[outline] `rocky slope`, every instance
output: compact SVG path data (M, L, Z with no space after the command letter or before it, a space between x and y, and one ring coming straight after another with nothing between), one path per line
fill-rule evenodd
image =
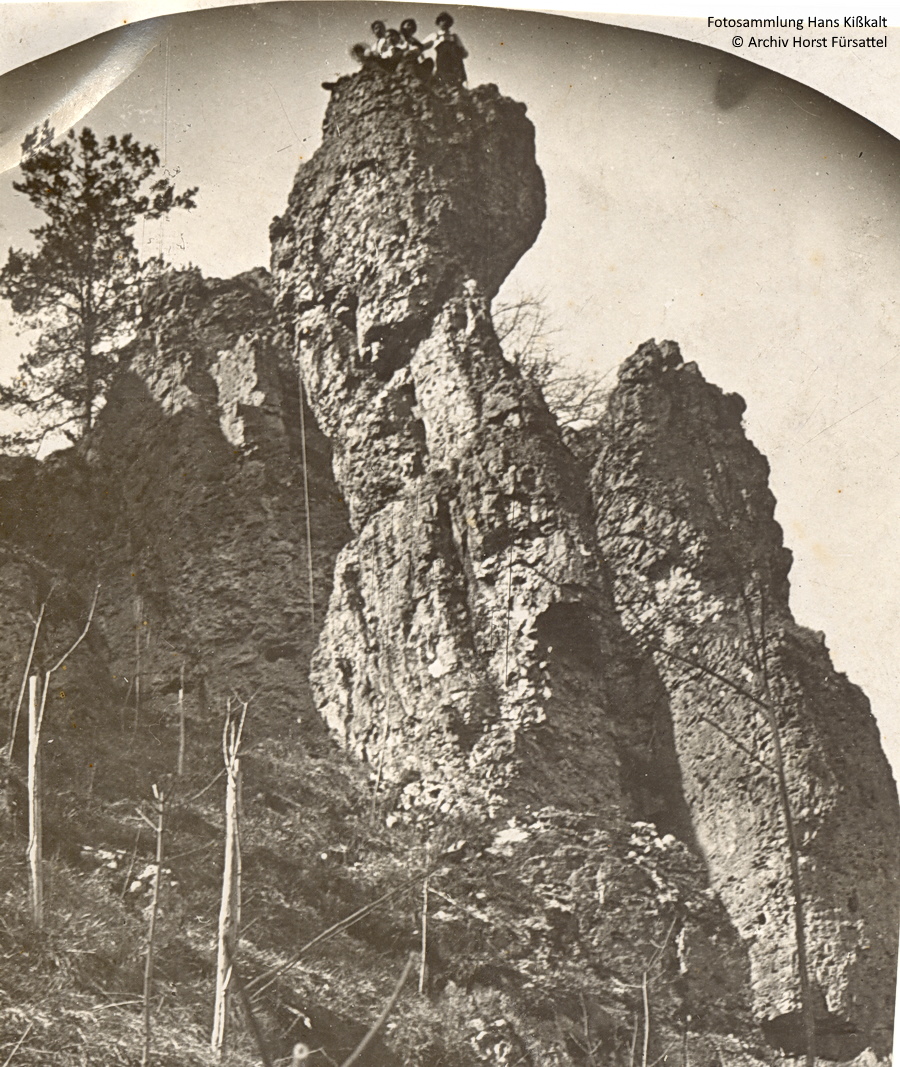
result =
M48 602L37 659L44 664L78 632L99 581L96 621L52 699L46 731L49 931L36 939L25 919L19 731L0 846L0 950L29 964L0 977L0 1052L7 1054L31 1017L38 1028L17 1054L27 1066L52 1049L62 1063L137 1063L144 917L153 844L134 811L155 782L177 780L158 954L158 1063L205 1064L220 859L220 732L228 700L251 699L244 777L244 929L239 963L272 1056L286 1056L299 1038L315 1050L309 1063L343 1062L380 1011L410 951L426 947L419 989L409 984L361 1065L583 1067L605 1062L767 1064L803 1050L797 908L821 1056L837 1060L888 1048L897 931L897 798L864 697L831 667L821 641L795 625L787 604L787 565L762 459L742 433L740 399L721 395L668 345L648 345L626 363L586 466L569 452L543 399L502 356L489 303L542 224L545 193L524 108L490 87L441 95L408 74L365 70L335 86L319 152L300 168L285 214L274 222L272 270L214 282L191 270L164 276L148 295L145 319L90 439L45 461L0 459L0 693L14 705L35 612ZM235 1020L234 1065L259 1062L245 1021ZM183 685L186 732L184 775L175 776Z
M806 1046L814 1004L820 1053L841 1057L887 1047L896 925L897 809L894 788L865 699L833 671L819 642L793 624L787 602L787 555L774 522L765 465L740 430L740 401L685 391L693 381L686 371L680 394L651 387L680 357L668 349L643 351L627 364L598 439L592 483L598 541L587 532L580 474L541 403L503 360L491 326L487 303L542 218L542 184L530 164L531 132L516 106L485 92L447 101L423 93L414 82L371 75L340 84L331 103L322 149L297 178L287 214L273 226L273 262L282 313L291 330L314 410L335 445L336 475L349 500L355 538L339 557L329 614L312 670L317 706L348 747L405 787L400 804L447 808L477 796L488 806L548 802L616 818L644 816L641 777L665 789L674 828L697 843L751 958L752 1009L772 1043L794 1053ZM612 565L622 622L653 663L622 638L601 556ZM484 128L503 128L503 142L484 154ZM470 208L465 222L434 208L448 201ZM860 897L855 866L863 862L874 869ZM685 798L666 759L669 731ZM359 226L358 204L378 205ZM646 739L659 728L659 752ZM320 255L330 241L340 256ZM374 252L378 276L366 274ZM676 816L686 799L688 823Z
M295 373L277 329L265 274L209 283L190 271L165 277L148 299L146 321L89 442L45 461L6 460L0 502L6 594L4 699L14 701L36 607L48 599L38 662L45 663L80 631L96 582L102 585L93 627L50 705L44 745L48 785L45 837L54 870L49 938L16 985L0 987L0 1039L15 1044L22 1003L39 1017L42 1046L64 1056L85 1045L99 1064L120 1062L106 1046L137 1048L135 1011L118 1011L111 1027L73 1030L73 1021L90 1015L99 979L138 996L152 844L133 812L155 783L170 781L178 756L178 689L185 686L187 753L171 826L158 969L164 988L157 1027L183 1062L200 1063L212 961L211 916L215 916L218 866L197 859L220 847L217 773L220 729L228 699L252 697L245 776L245 976L260 979L297 946L380 899L379 911L278 983L255 1007L265 1031L283 1053L300 1037L340 1063L381 1006L371 991L390 986L408 949L417 943L422 874L431 867L426 997L410 994L396 1007L389 1040L372 1043L365 1063L452 1064L583 1063L588 1049L621 1059L642 1011L642 981L653 986L649 1050L686 1040L695 1054L712 1054L711 1035L733 1054L755 1035L746 1005L747 957L695 854L638 816L673 786L653 779L650 758L621 770L617 753L595 752L584 718L603 714L590 680L636 677L630 657L597 670L572 632L556 652L561 697L548 704L551 719L532 747L554 770L557 781L524 776L529 756L509 760L509 793L497 797L505 766L497 745L494 779L479 789L446 740L443 715L415 697L429 764L472 805L442 812L440 801L418 794L412 827L394 821L410 792L385 761L365 775L329 742L309 695L307 663L323 621L309 597L304 484L310 487L315 604L323 604L336 552L357 551L330 471L331 453L307 412L302 421ZM27 981L46 983L69 953L96 959L88 973L67 963L65 983L46 994L55 1010L41 1014ZM523 391L552 457L563 455L553 423L539 399ZM22 877L11 862L5 913L13 931L24 900ZM21 837L22 782L13 774L8 830ZM412 590L439 604L426 557ZM90 923L92 950L72 932L73 913ZM618 752L628 752L638 731L616 725ZM493 345L489 368L519 390ZM586 540L591 534L585 496L575 512ZM459 615L430 619L421 625L453 627ZM449 502L453 483L445 473L435 480ZM596 614L615 622L608 595ZM391 551L398 552L408 527L398 526ZM663 708L650 677L639 681ZM528 632L516 639L530 653Z

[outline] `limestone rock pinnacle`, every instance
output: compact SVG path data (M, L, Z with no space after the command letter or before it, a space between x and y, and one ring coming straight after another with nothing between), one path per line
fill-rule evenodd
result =
M347 746L405 789L401 803L413 805L421 795L451 806L479 797L489 805L518 791L542 803L566 797L611 812L630 809L624 767L646 759L655 705L612 650L624 641L612 608L607 578L598 560L584 486L544 401L504 358L492 326L489 302L515 262L535 239L544 214L544 189L524 108L489 87L443 96L413 78L365 71L338 84L329 107L322 146L298 174L286 214L273 225L273 268L282 318L293 339L312 410L333 444L335 474L348 500L355 537L339 556L329 611L313 666L312 683L321 713Z
M860 690L834 669L820 635L796 625L788 604L790 553L784 548L768 483L768 463L743 433L743 401L706 382L694 363L684 363L676 344L647 342L623 365L598 436L593 481L600 543L613 571L624 624L653 655L669 694L677 755L693 823L712 881L750 952L754 1011L773 1043L795 1053L803 1048L796 908L801 907L811 997L816 1005L819 1055L847 1060L869 1044L883 1054L889 1050L900 899L897 881L900 835L896 789L867 700Z

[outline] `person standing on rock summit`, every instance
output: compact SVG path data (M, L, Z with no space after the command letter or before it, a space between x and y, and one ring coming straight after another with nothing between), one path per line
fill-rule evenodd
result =
M384 68L390 71L394 71L405 54L405 50L402 43L402 38L398 30L390 27L386 32L386 36L379 57Z
M417 55L423 50L423 43L416 38L417 28L417 24L415 20L411 18L407 18L401 22L400 31L403 47L406 52Z
M463 85L468 80L463 61L469 56L458 35L450 30L455 20L448 12L440 12L435 21L439 31L430 34L422 44L423 49L435 47L435 80L441 83L458 87Z
M414 70L423 79L431 77L434 65L433 59L423 57L424 44L416 37L417 29L417 24L413 18L407 18L400 24L401 46L404 51L404 62Z
M380 58L383 56L388 47L388 43L387 31L385 23L380 20L372 21L371 30L375 38L374 44L370 51L373 56Z

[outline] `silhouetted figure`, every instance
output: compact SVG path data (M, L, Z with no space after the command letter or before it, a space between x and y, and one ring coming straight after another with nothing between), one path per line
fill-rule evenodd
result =
M367 46L362 43L357 43L352 45L349 51L352 58L358 62L365 69L369 69L376 68L381 69L382 65L380 61ZM322 81L322 88L332 92L338 85L338 81Z
M438 30L423 41L423 49L435 47L435 80L440 83L452 86L462 86L467 77L463 61L468 55L459 36L452 31L454 19L448 12L441 12L435 20Z
M394 28L389 28L386 32L385 42L380 55L383 64L389 70L395 70L400 62L404 57L406 53L400 32Z
M352 58L362 65L363 69L382 69L383 65L379 57L374 54L372 50L362 43L357 43L352 46L350 50L350 54Z
M416 38L417 24L414 19L409 18L402 21L400 25L400 30L401 36L408 48L413 49L421 50L423 46L421 42Z
M401 41L400 46L404 52L403 62L413 68L418 75L424 79L431 76L434 65L433 60L423 57L424 45L416 36L417 24L413 18L403 20L400 26Z
M381 58L388 44L386 25L382 20L376 20L371 25L372 32L375 38L375 42L371 50L371 54L376 57Z

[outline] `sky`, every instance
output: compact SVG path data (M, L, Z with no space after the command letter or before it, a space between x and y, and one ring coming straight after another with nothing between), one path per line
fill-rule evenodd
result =
M553 344L576 366L608 376L644 339L674 339L710 380L745 397L747 434L769 458L779 520L795 556L791 602L799 622L826 633L835 663L870 695L895 770L900 766L896 639L900 617L895 546L900 517L897 416L900 270L900 144L887 133L811 89L721 51L652 33L532 12L456 7L457 28L470 53L469 83L492 82L527 105L548 190L548 220L500 295L540 294L554 327ZM268 222L283 211L295 171L317 146L327 95L319 83L354 69L347 49L366 37L374 16L395 24L412 14L430 31L438 5L303 2L265 4L195 12L131 24L0 78L0 248L25 245L38 218L11 186L20 135L50 115L59 132L82 117L100 134L129 132L158 146L179 187L199 185L198 208L141 235L149 252L163 251L175 264L195 263L211 276L227 276L268 262ZM0 374L13 367L20 344L0 313Z

